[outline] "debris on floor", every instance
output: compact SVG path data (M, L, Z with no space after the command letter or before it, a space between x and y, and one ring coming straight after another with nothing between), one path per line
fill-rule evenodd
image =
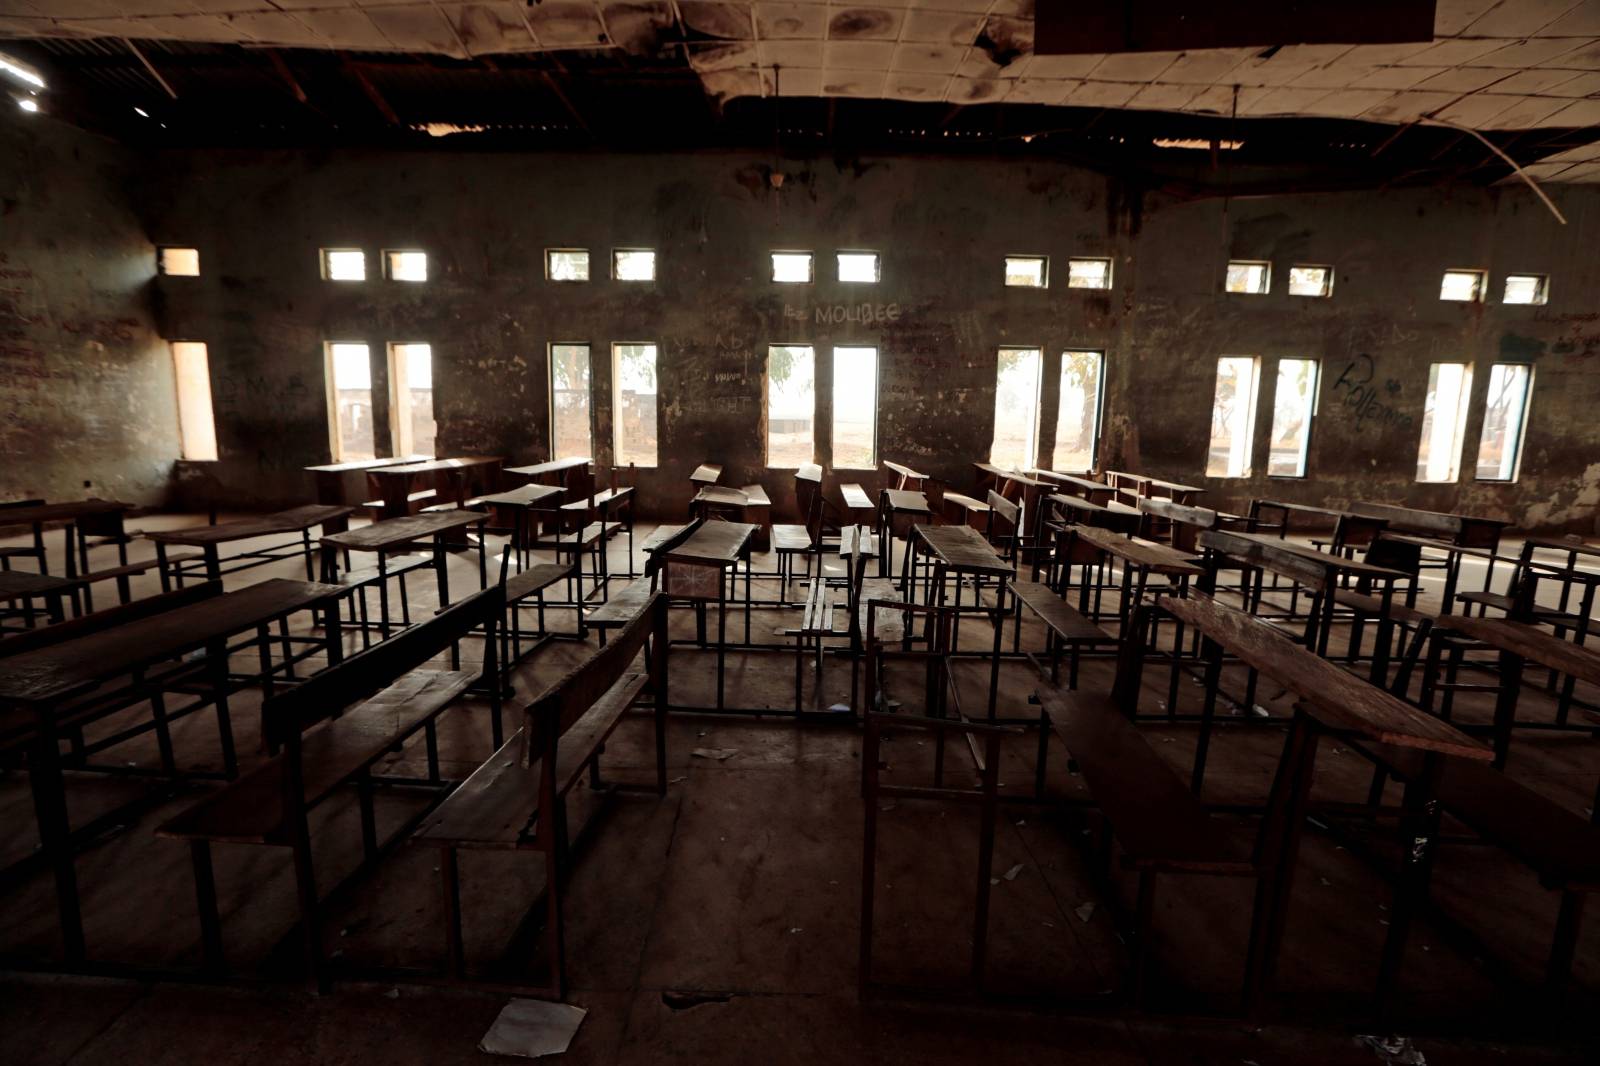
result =
M710 1003L725 1003L731 1000L733 994L724 992L697 992L663 991L661 995L663 1004L672 1010L679 1011Z
M1003 876L1005 880L1010 881L1014 880L1024 867L1024 864L1019 863L1012 866Z
M505 1006L478 1045L479 1050L489 1054L533 1058L565 1053L587 1013L586 1009L570 1004L528 999L512 999Z
M1356 1040L1358 1044L1370 1048L1379 1059L1389 1066L1426 1066L1426 1060L1422 1052L1413 1045L1410 1038L1402 1036L1357 1035Z
M691 756L719 761L725 761L736 755L739 749L725 748L696 748L691 751Z
M1094 902L1090 901L1083 904L1074 909L1074 913L1082 922L1087 923L1091 918L1096 906Z

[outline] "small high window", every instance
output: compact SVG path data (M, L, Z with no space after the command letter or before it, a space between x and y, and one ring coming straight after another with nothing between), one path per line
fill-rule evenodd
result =
M552 459L589 458L593 456L591 395L590 345L581 343L555 343L550 345L551 433Z
M431 346L426 343L391 343L389 347L389 361L391 436L395 455L412 455L435 456L436 427L432 375Z
M331 342L326 345L326 379L329 393L330 449L335 462L375 458L372 383L368 344L353 342Z
M613 253L613 275L615 280L634 282L650 282L656 279L656 254L653 250L643 249L615 249Z
M768 348L766 375L767 432L766 463L769 467L790 469L814 462L814 420L816 403L814 381L814 348L802 345L773 345Z
M1047 286L1048 270L1048 258L1041 256L1010 256L1005 258L1004 264L1005 268L1004 281L1006 286L1043 288Z
M1237 261L1229 260L1225 277L1225 291L1230 293L1251 294L1267 294L1270 288L1271 266L1270 261Z
M547 280L559 282L587 282L590 278L589 252L584 249L548 249L546 253Z
M1507 275L1502 303L1509 304L1544 305L1547 301L1549 279L1547 275L1525 274Z
M1068 288L1111 289L1112 269L1112 260L1108 258L1070 258L1068 262Z
M1038 348L1003 347L998 352L994 431L989 458L990 463L1007 469L1018 470L1032 467L1036 464L1040 385L1042 354Z
M364 281L366 277L365 252L361 249L322 249L321 256L323 275L326 280L341 281Z
M1280 359L1278 363L1268 462L1268 477L1305 477L1312 421L1316 405L1319 363L1315 360L1299 359Z
M1526 364L1494 364L1491 369L1477 460L1475 477L1480 480L1513 481L1517 478L1521 448L1531 390L1533 368Z
M876 283L880 281L880 260L878 254L873 252L839 252L836 257L838 281L849 283Z
M1103 353L1096 351L1066 351L1062 356L1058 410L1052 469L1064 472L1087 472L1095 469L1102 402Z
M1289 268L1288 293L1292 296L1319 297L1331 297L1334 273L1333 268L1326 266L1296 265Z
M1250 476L1252 444L1259 379L1259 360L1252 357L1224 357L1219 359L1206 472L1210 477L1241 478Z
M875 347L847 346L833 348L833 415L832 434L833 468L838 469L872 469L876 467L876 425L878 374L878 352Z
M772 252L771 257L771 278L774 283L810 284L813 280L813 255L809 252Z
M387 273L390 280L410 282L425 282L428 278L428 259L425 252L413 250L386 250L384 254Z
M158 273L168 276L200 276L199 251L194 248L163 246L158 249L157 257Z
M1453 482L1457 481L1471 387L1472 367L1465 363L1434 363L1430 370L1417 462L1416 480L1420 482Z
M621 466L655 467L658 461L658 403L657 346L652 343L621 343L612 345L614 396L613 408L615 463Z
M1469 302L1476 302L1483 300L1486 281L1485 272L1472 270L1448 270L1443 276L1440 292L1440 299L1444 301Z
M180 342L171 345L174 362L182 459L194 461L216 461L218 457L209 375L207 346L202 342Z

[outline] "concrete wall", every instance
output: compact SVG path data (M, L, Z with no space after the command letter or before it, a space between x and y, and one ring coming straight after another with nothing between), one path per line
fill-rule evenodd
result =
M136 170L134 157L115 145L42 116L27 116L5 100L0 108L0 498L78 499L90 494L147 504L163 502L179 448L171 356L156 327L150 303L155 253L125 191Z
M301 467L329 460L323 341L426 341L433 344L440 454L503 453L523 463L548 457L547 344L588 340L595 355L596 457L611 462L609 345L618 340L660 344L661 466L640 478L648 511L681 510L690 468L706 459L725 463L729 483L763 480L777 501L788 497L790 474L763 468L763 363L768 343L813 343L818 349L818 460L829 462L830 346L865 342L880 347L879 452L964 488L991 444L997 348L1038 344L1045 350L1042 461L1051 455L1060 351L1088 347L1108 353L1102 464L1210 486L1212 503L1238 506L1255 494L1310 501L1380 500L1501 515L1528 526L1593 529L1600 494L1599 266L1594 262L1599 197L1587 187L1551 190L1571 222L1563 228L1523 189L1460 189L1177 203L1068 166L969 160L780 161L749 154L639 156L440 153L179 153L153 156L136 196L150 240L199 246L204 277L159 279L154 302L164 336L209 343L222 459L203 491L233 503L301 502L311 491ZM1499 486L1470 480L1489 363L1502 358L1535 362L1536 382L1521 481ZM1217 356L1261 356L1264 386L1252 479L1203 477ZM1430 361L1474 362L1478 366L1460 483L1417 485L1414 464ZM1264 477L1276 358L1319 358L1324 376L1306 480ZM417 246L430 254L428 283L323 281L318 248L363 246L376 276L379 249ZM1219 291L1228 257L1274 260L1273 293L1247 297ZM1443 303L1436 297L1446 267L1490 269L1491 301L1483 306ZM1003 287L1001 261L1008 252L1051 255L1054 284L1045 292ZM832 282L832 251L856 247L883 253L883 282L856 287ZM1508 269L1552 274L1551 301L1544 307L1501 307L1498 292ZM768 251L808 247L818 254L817 284L791 287L768 281ZM590 248L595 280L583 285L547 282L542 255L548 246ZM1110 294L1064 288L1068 255L1113 256L1117 275ZM609 280L609 250L637 245L658 250L658 281L642 285ZM1285 273L1290 262L1333 264L1338 277L1331 300L1288 297ZM1349 389L1369 368L1376 403Z

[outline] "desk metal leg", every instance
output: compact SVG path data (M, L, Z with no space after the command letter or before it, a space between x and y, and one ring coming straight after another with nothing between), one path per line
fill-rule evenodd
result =
M67 809L56 738L47 725L29 750L28 768L42 851L48 856L54 872L63 955L68 964L77 964L84 960L86 952Z
M1404 955L1410 922L1425 903L1438 834L1441 812L1436 797L1437 783L1443 767L1443 757L1435 751L1424 752L1421 773L1405 785L1400 829L1402 849L1400 879L1395 892L1388 935L1384 947L1376 992L1376 1009L1381 1017L1390 1004L1395 978Z
M1497 769L1503 769L1507 760L1522 678L1524 662L1521 657L1509 651L1502 650L1499 657L1500 683L1496 698L1493 725L1493 745L1495 754L1492 765Z

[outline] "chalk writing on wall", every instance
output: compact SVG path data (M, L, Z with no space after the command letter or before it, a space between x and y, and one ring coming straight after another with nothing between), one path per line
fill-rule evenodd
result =
M1376 374L1375 363L1369 354L1361 353L1346 365L1333 385L1333 390L1342 395L1341 402L1354 418L1358 429L1374 418L1382 426L1406 429L1412 424L1413 416L1400 412L1379 397L1379 388L1374 382ZM1391 397L1398 396L1402 387L1396 379L1391 378L1384 382L1382 388Z
M814 308L799 307L786 305L783 310L784 320L801 322L814 321L818 325L855 323L867 325L899 322L901 315L901 305L893 303L875 303L819 305Z

